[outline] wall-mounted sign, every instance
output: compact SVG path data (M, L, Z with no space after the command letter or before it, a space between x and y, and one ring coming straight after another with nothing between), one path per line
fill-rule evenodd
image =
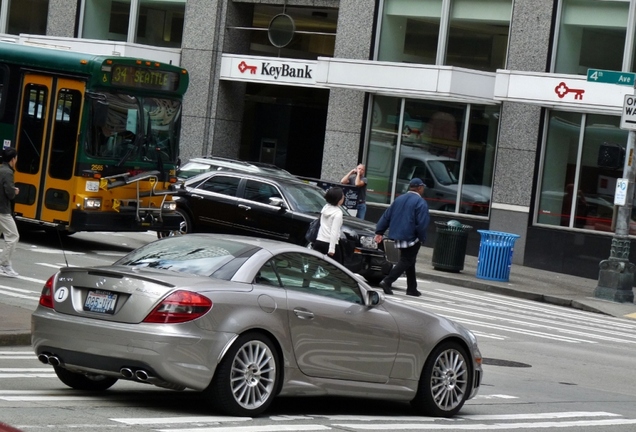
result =
M623 110L621 117L620 128L623 129L635 131L636 129L636 95L625 95L624 99Z
M257 82L266 82L276 84L309 86L316 87L315 72L317 62L292 59L284 59L268 57L241 56L224 54L222 59L221 72L221 79L240 81Z
M494 97L497 100L539 105L559 109L565 108L609 114L619 114L622 108L624 95L633 93L634 89L626 85L616 85L616 83L607 83L600 81L588 81L585 76L517 71L497 70ZM628 79L628 73L623 73L623 81ZM603 74L603 78L609 79L610 75Z
M618 205L622 206L626 204L627 193L628 187L628 179L621 178L623 179L617 179L616 184L615 194L614 201L614 205Z

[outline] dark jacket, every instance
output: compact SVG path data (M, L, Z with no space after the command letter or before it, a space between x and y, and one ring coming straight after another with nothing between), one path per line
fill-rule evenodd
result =
M0 165L0 214L12 214L12 202L15 198L14 171L8 164L4 163Z
M384 235L385 231L389 230L389 238L395 240L412 241L418 238L423 245L426 239L426 230L429 224L430 219L428 206L425 200L419 194L410 192L399 196L384 213L376 225L376 234Z

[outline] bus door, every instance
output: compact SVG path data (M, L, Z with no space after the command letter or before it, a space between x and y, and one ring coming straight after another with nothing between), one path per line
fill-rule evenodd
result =
M16 142L18 154L15 176L16 185L20 190L15 201L15 210L16 216L52 223L69 223L75 191L74 168L77 150L85 83L79 80L41 75L34 73L26 73L23 78Z

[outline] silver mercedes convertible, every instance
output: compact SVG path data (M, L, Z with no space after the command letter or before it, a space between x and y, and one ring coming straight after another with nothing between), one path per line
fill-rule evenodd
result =
M157 240L133 251L110 266L82 268L63 267L45 283L37 309L32 316L32 346L40 361L53 367L61 382L77 390L106 390L121 379L177 390L198 390L215 410L234 416L256 416L266 410L276 395L297 396L334 395L410 402L418 414L449 418L459 412L465 402L476 394L482 378L481 355L474 335L460 325L425 310L425 301L399 295L386 297L335 261L313 250L283 242L247 237L209 234L190 234Z

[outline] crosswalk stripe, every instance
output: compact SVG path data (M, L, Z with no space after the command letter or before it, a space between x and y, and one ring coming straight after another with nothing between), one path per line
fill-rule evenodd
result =
M24 299L29 300L36 302L38 302L40 297L38 293L32 292L32 294L31 295L27 295L15 292L14 291L9 289L11 287L0 286L0 294L4 295L5 296Z
M198 428L176 429L157 429L158 432L283 432L288 431L292 432L333 430L330 426L316 425L283 425L277 424L275 425L253 426L223 427L208 427ZM384 425L384 426L386 430L386 425Z
M471 431L480 430L502 430L525 429L546 429L572 427L591 427L596 428L607 426L636 425L636 419L610 419L606 420L589 420L558 422L513 423L485 424L476 423L466 424L423 424L419 423L411 424L334 424L331 426L361 430L385 430L390 429L394 431L414 429L419 430L467 430ZM237 429L221 428L206 430L210 432L241 432ZM189 430L172 430L169 432L195 432L194 428Z

